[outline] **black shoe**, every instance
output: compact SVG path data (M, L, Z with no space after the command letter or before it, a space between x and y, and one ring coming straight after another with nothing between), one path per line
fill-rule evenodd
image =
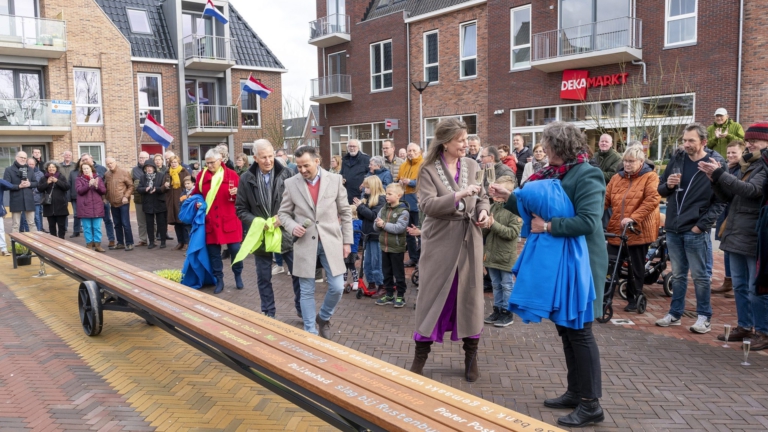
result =
M244 285L240 274L235 274L234 277L236 283L236 287L238 290L242 290L244 287Z
M409 268L414 267L418 264L416 261L410 260L404 263L404 267Z
M157 247L155 243L150 243L147 247L147 249L153 249Z
M158 247L162 248L166 248L166 243L165 241L161 241L160 244L160 246Z
M215 294L219 294L223 291L224 287L223 278L217 278L216 285L216 287L213 293Z
M488 324L492 324L498 320L500 315L499 307L493 306L493 312L488 316L484 319L484 323Z
M556 398L548 399L544 400L544 406L551 408L558 409L576 408L580 403L580 398L575 394L571 392L567 391L564 394Z
M80 236L80 233L78 232L73 232L72 235L69 236L69 238L76 238Z
M637 311L637 302L635 299L634 301L630 301L624 309L625 312L632 312Z
M331 336L329 320L322 320L318 314L316 317L316 323L319 336L326 339L330 340Z
M598 399L592 400L583 400L573 412L568 415L558 418L557 422L559 425L573 428L580 428L594 423L598 423L604 421L604 414Z
M168 235L166 235L166 240L174 240L174 238Z
M506 309L502 309L500 312L499 317L494 323L494 327L506 327L514 323L514 314Z
M228 259L230 257L230 253L228 249L224 249L221 254L223 260L226 259Z
M297 316L301 319L303 319L303 316L301 310L297 310Z

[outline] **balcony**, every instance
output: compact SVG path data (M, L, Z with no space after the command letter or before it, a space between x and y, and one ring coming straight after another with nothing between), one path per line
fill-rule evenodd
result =
M204 70L222 72L227 70L236 64L232 56L231 43L231 39L219 36L201 35L188 35L183 39L185 67L191 69Z
M63 135L71 131L72 104L66 104L66 109L59 106L58 101L35 99L0 99L0 135L58 135Z
M11 15L0 15L0 55L16 56L58 59L66 52L66 22L59 20L17 16Z
M642 20L628 16L614 19L540 33L533 35L533 50L531 62L532 67L548 73L571 69L575 69L629 62L642 59Z
M312 92L310 100L321 104L330 104L334 103L347 102L352 100L351 85L351 75L331 75L311 80L312 88Z
M350 41L350 17L347 15L336 14L320 18L310 22L310 35L309 44L322 48L328 47Z
M189 136L210 137L224 137L238 132L239 122L238 106L197 105L193 104L186 107L186 115L188 134Z

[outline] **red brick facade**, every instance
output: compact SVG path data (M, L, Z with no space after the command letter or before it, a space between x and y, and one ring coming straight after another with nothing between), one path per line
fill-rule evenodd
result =
M745 17L744 24L742 76L742 91L740 120L745 130L751 124L768 120L768 64L765 59L768 54L768 15L766 14L767 0L754 0L752 1L745 1L744 8Z
M240 104L240 80L247 80L250 73L273 91L268 98L260 100L260 120L261 124L259 128L244 127L240 121L239 132L234 135L234 143L235 155L243 152L243 143L250 143L263 138L269 139L276 148L280 147L279 137L274 136L282 127L282 101L281 74L276 72L251 71L240 69L232 69L231 74L232 90L232 99L235 104Z
M181 150L181 142L182 130L180 122L180 118L178 72L176 65L160 63L134 62L133 67L134 76L133 83L135 90L140 91L138 78L139 74L151 74L160 75L161 79L162 101L163 114L162 123L171 135L175 137L174 141L168 149L174 151L178 157L184 153ZM142 134L142 128L140 124L139 116L137 115L135 122L136 137L137 143L141 136L141 140L138 145L138 151L141 151L143 145L158 145L152 138L145 134ZM137 94L135 104L136 112L139 113L139 99Z

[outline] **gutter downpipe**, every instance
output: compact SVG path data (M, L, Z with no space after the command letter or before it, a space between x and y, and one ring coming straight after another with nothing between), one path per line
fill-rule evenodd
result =
M411 100L410 96L411 94L411 90L410 61L410 23L406 22L406 31L407 63L407 72L408 76L407 91L407 98L408 132L408 136L406 140L406 149L411 140ZM406 14L404 10L404 19Z
M741 93L742 71L742 50L743 36L744 14L744 0L740 0L740 15L739 36L738 61L737 87L736 104L736 122L740 122L740 113Z

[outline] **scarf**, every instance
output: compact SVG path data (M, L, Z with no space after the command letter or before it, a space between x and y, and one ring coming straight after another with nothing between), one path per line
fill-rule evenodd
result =
M282 237L282 230L278 227L273 227L277 218L274 216L266 220L258 217L253 220L236 258L232 261L232 265L244 260L247 255L255 252L264 243L266 252L281 253Z
M534 173L545 167L548 163L548 157L545 156L541 161L536 161L534 157L532 164L533 171Z
M759 151L752 153L745 153L742 158L739 159L739 162L741 173L746 173L750 165L761 157L761 151L757 150Z
M146 177L148 180L148 187L150 187L150 188L154 187L154 182L157 175L156 171L151 173L145 173Z
M589 154L585 151L581 151L576 158L559 166L550 165L534 173L528 178L528 182L537 180L548 179L562 179L570 169L579 164L584 163L589 163Z
M255 177L256 177L258 197L262 204L268 215L272 215L272 188L275 183L274 181L275 175L275 171L274 169L269 173L270 179L270 186L265 182L263 173L259 169Z
M224 167L220 167L219 171L213 174L211 181L211 187L208 193L205 197L206 205L207 203L206 212L206 216L210 210L221 185L223 183L224 173ZM203 183L205 175L206 174L202 174L200 179L199 186L201 193L203 189Z
M168 173L170 174L171 182L171 188L174 189L178 189L181 187L181 183L180 179L179 174L183 168L180 164L177 168L169 168Z

